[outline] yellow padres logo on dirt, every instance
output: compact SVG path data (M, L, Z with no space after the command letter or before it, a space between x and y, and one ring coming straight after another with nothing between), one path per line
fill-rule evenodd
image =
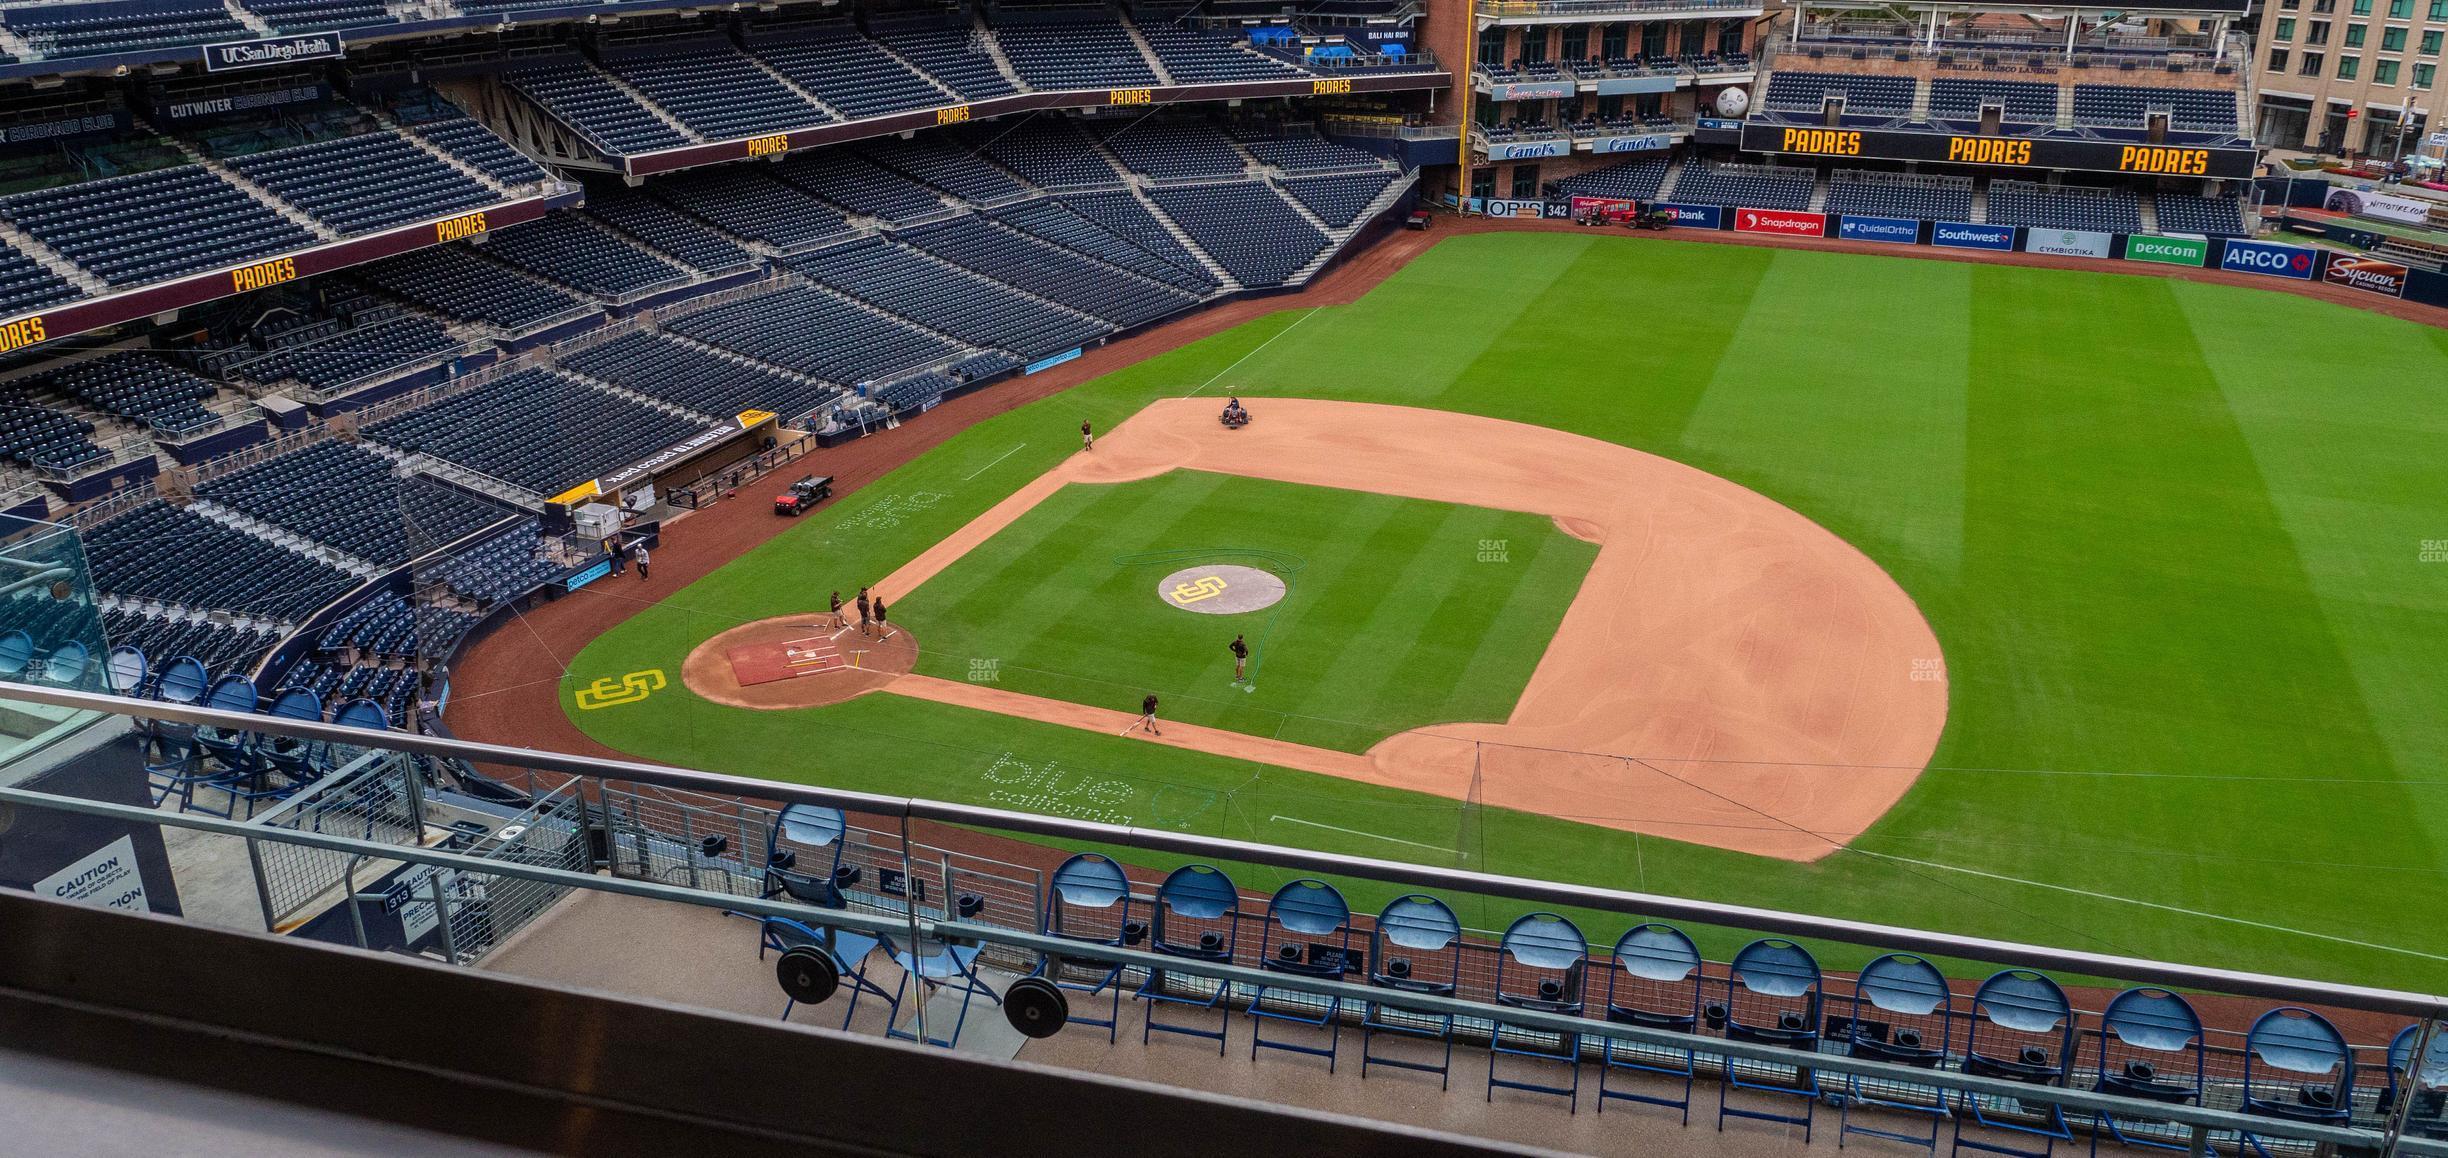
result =
M1229 586L1226 580L1217 575L1204 575L1193 581L1175 586L1171 593L1171 599L1178 605L1184 605L1209 599L1222 594Z
M1235 614L1262 609L1282 600L1286 590L1283 581L1275 575L1255 568L1235 565L1212 565L1181 570L1166 576L1156 587L1160 598L1176 608L1204 614Z
M578 710L592 710L641 701L653 692L666 686L665 674L660 668L627 673L621 676L598 678L592 685L578 689L574 696Z

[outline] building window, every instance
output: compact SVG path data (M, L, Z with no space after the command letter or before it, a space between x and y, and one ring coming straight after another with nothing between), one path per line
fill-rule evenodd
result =
M1560 58L1566 61L1579 61L1588 57L1588 26L1568 26L1563 30L1561 37Z
M1480 62L1492 65L1502 65L1507 61L1506 44L1506 30L1500 26L1493 26L1480 32L1477 52Z
M1601 36L1601 52L1604 57L1610 59L1622 58L1627 55L1628 39L1628 25L1612 24L1605 27ZM2448 3L2448 0L2438 0L2442 3Z
M2351 14L2358 16L2369 16L2372 10L2372 0L2353 0L2351 7Z
M2427 11L2427 19L2435 21L2448 19L2448 0L2429 0Z
M2390 19L2404 20L2410 18L2412 6L2412 0L2390 0L2388 15Z
M2420 41L2420 52L2424 55L2437 55L2440 49L2442 40L2442 31L2437 29L2424 31Z
M2317 14L2325 14L2333 12L2335 0L2314 0L2312 11Z
M1653 22L1645 25L1642 31L1642 56L1651 59L1661 59L1668 57L1667 40L1668 27L1662 23Z
M2268 71L2274 74L2282 74L2287 70L2289 55L2289 50L2282 47L2271 49L2268 64Z
M2330 22L2316 20L2310 22L2305 43L2316 46L2327 44L2329 40Z
M2317 77L2323 74L2325 63L2325 54L2316 52L2307 52L2302 56L2297 75L2308 77Z
M1736 52L1745 51L1744 35L1748 21L1737 19L1722 21L1719 26L1717 51L1724 52Z
M2373 84L2393 87L2397 82L2400 63L2393 60L2382 60L2375 63Z
M2281 18L2276 21L2274 31L2274 39L2280 41L2293 41L2295 32L2295 20L2291 18Z
M2368 26L2360 24L2350 24L2346 30L2343 44L2348 47L2360 47L2364 45Z
M2400 27L2384 28L2382 46L2383 51L2397 52L2403 50L2406 40L2407 29Z
M2413 66L2413 88L2420 90L2428 90L2433 88L2434 73L2436 66L2431 64L2418 63Z
M1540 190L1540 166L1533 164L1518 164L1512 167L1511 184L1511 198L1518 200L1526 200L1538 198Z
M2299 5L2299 0L2281 0L2280 9L2288 11L2294 11L2298 9Z
M2352 80L2357 77L2359 70L2359 58L2352 56L2342 56L2337 67L2336 78L2340 80Z

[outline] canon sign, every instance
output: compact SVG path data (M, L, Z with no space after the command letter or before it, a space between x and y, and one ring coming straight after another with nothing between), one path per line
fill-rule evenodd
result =
M336 34L324 33L208 45L202 49L205 68L209 73L340 58L344 55L342 42Z

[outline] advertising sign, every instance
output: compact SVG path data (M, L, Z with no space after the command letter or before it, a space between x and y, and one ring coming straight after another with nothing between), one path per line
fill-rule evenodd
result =
M1497 101L1539 100L1546 99L1570 99L1575 93L1575 84L1570 81L1550 81L1544 82L1509 83L1491 84L1489 91L1490 99Z
M1670 92L1676 88L1680 77L1675 74L1670 73L1660 75L1598 78L1595 82L1595 92L1599 95L1609 95Z
M1492 161L1530 159L1566 156L1571 150L1571 141L1567 137L1549 140L1513 142L1490 142L1487 146L1487 156Z
M2028 252L2054 255L2104 259L2109 256L2113 235L2101 232L2077 230L2031 228L2026 230L2024 250Z
M1844 215L1839 220L1837 236L1843 239L1898 244L1913 244L1918 240L1919 220L1868 216Z
M2197 267L2206 266L2209 246L2206 239L2199 238L2146 235L2127 236L2123 251L2124 260Z
M1715 230L1722 228L1724 210L1720 206L1677 203L1660 203L1654 207L1668 214L1675 227Z
M2434 202L2407 196L2382 193L2368 189L2332 188L2324 201L2324 208L2336 212L2408 224L2427 224Z
M2222 255L2220 269L2300 280L2312 280L2317 264L2317 252L2311 248L2248 240L2229 240Z
M1932 242L1933 246L1998 251L2011 251L2014 247L2014 227L1942 221L1933 223Z
M1745 207L1734 210L1734 229L1738 232L1814 237L1825 236L1827 219L1825 214L1795 211L1759 209Z
M1653 134L1601 137L1591 140L1591 152L1598 154L1613 154L1670 149L1675 142L1671 135Z
M2410 271L2407 266L2364 255L2333 255L2322 278L2324 282L2392 298L2402 297Z
M1487 198L1483 203L1484 215L1495 218L1509 218L1534 219L1543 216L1545 204L1544 200Z
M1808 127L1756 121L1743 124L1740 147L1748 151L1839 158L1876 158L1978 165L2025 170L2071 169L2155 175L2232 178L2252 177L2257 155L2255 148L2177 146L2062 138L1997 137L1894 130Z
M209 73L341 58L344 54L340 37L332 32L206 45L202 48L204 66Z

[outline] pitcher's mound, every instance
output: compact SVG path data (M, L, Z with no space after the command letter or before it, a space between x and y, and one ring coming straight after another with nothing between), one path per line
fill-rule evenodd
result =
M918 648L912 635L896 625L888 639L862 635L856 628L834 629L828 614L808 613L755 622L723 632L695 648L683 663L683 681L691 690L712 701L736 707L776 710L828 705L880 687L913 668Z

